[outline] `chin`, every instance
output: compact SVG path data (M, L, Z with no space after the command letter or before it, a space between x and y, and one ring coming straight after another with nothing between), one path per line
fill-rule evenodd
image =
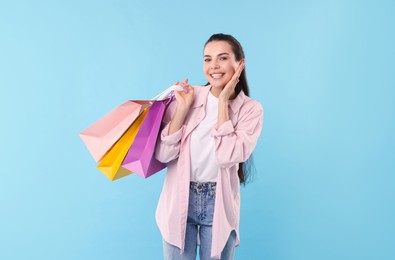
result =
M218 88L223 89L225 85L224 84L212 83L210 81L210 85L214 88Z
M223 89L227 83L229 81L225 80L221 80L221 81L216 80L213 80L209 81L210 85L215 88L218 88Z

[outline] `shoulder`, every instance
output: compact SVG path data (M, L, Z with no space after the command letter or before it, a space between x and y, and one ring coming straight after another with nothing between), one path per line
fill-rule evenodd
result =
M208 86L193 86L194 94L194 100L192 106L193 107L197 107L202 105L206 103L207 96L210 89Z
M250 97L246 96L245 97L244 101L243 106L247 106L249 107L263 110L263 108L262 104L258 101Z
M196 95L200 95L203 94L203 93L208 91L209 87L207 86L203 86L197 85L199 86L192 86L194 90L194 92Z
M250 113L257 114L263 114L264 110L264 109L261 103L258 101L250 97L243 94L243 102L241 106L240 107L240 113L243 114L252 114Z

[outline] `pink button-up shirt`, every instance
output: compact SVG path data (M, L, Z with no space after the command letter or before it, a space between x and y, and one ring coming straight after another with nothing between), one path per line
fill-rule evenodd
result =
M224 123L216 130L216 126L211 130L211 134L214 139L216 156L219 167L217 179L215 203L212 231L211 257L220 259L221 253L227 241L232 230L236 230L236 246L240 245L239 232L240 200L240 183L238 173L239 163L247 160L255 147L262 128L263 116L263 109L261 104L247 96L241 91L234 100L229 101L229 120ZM165 124L156 147L156 158L160 161L168 164L168 168L156 212L156 219L158 226L165 241L180 248L182 254L184 250L188 209L190 172L190 134L205 116L205 108L210 87L194 87L194 101L181 129L168 136L169 123L175 110L176 101L172 102L167 109L163 120ZM218 113L218 111L210 111L210 113Z

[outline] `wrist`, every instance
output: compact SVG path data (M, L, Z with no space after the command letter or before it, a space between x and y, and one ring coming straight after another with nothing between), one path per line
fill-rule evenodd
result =
M228 103L230 98L230 96L226 95L220 95L218 98L219 102L224 103Z
M187 114L189 110L189 107L187 106L183 106L177 105L176 108L175 115L177 115L179 117L185 117Z
M230 92L225 90L223 90L220 94L218 98L219 100L228 101L235 95L235 92L234 91Z

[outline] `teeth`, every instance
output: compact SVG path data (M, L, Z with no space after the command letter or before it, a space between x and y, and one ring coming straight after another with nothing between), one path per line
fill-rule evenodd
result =
M220 78L225 74L212 74L210 75L214 78Z

